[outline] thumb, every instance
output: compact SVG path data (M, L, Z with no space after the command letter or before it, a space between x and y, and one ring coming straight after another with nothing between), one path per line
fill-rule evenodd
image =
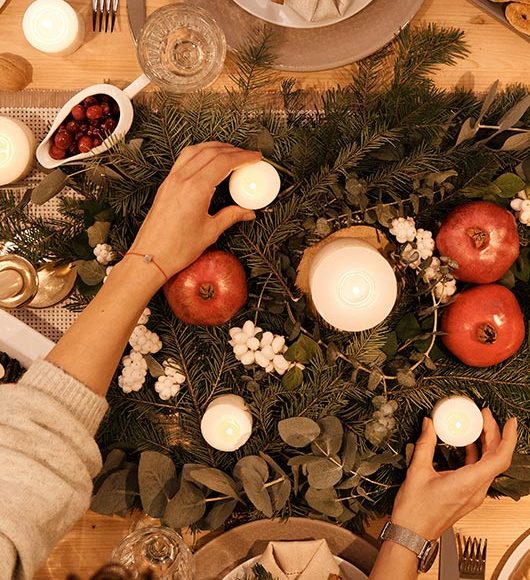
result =
M242 208L236 205L232 205L221 210L214 216L214 222L217 228L218 234L219 235L239 221L249 221L255 219L255 213L251 210Z
M422 432L415 445L411 467L418 468L424 468L426 467L432 469L432 465L437 439L432 420L427 417L423 419Z

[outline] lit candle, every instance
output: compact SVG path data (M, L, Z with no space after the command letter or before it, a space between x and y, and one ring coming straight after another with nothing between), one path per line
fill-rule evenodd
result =
M201 422L201 431L204 438L210 446L221 451L234 451L246 443L251 434L253 422L252 416L247 407L243 398L236 395L223 395L213 400L206 410Z
M22 25L24 34L28 42L35 48L43 52L64 55L70 54L79 48L82 43L84 35L84 21L71 5L63 0L37 0L30 4L24 15Z
M33 134L29 128L21 121L7 117L0 116L0 186L18 181L25 177L31 169L33 164L35 144L35 139Z
M317 311L332 326L345 331L361 331L374 327L385 319L391 311L395 303L397 295L397 281L391 265L373 246L366 242L351 238L339 238L323 246L315 256L310 266L309 281L311 297Z
M462 447L474 442L480 437L483 427L483 417L479 408L472 400L467 397L461 396L455 396L439 400L432 412L432 418L435 431L439 438L446 444L458 447Z
M241 207L248 209L260 209L270 204L277 196L280 190L281 184L280 177L276 169L270 164L264 161L259 162L244 166L234 171L230 177L229 186L230 193L235 203Z

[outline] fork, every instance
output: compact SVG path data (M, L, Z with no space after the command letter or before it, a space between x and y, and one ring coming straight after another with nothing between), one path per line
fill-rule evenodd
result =
M459 566L460 580L484 580L485 578L487 543L487 539L459 536Z
M104 32L108 32L109 28L109 17L110 19L110 32L113 32L115 25L119 4L119 0L92 0L92 26L94 33L97 28L100 33L103 29L103 20L104 22Z

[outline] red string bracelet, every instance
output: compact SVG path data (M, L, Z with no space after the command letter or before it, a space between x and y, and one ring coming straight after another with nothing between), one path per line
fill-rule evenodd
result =
M143 258L144 262L149 263L151 263L156 266L156 267L161 273L164 277L166 282L170 279L169 278L161 267L157 262L152 255L148 254L144 254L139 252L134 252L130 251L125 254L128 255L134 255L139 256Z

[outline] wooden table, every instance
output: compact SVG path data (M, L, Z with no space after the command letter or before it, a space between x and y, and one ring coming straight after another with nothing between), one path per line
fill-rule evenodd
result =
M49 57L29 47L21 32L22 15L30 0L9 0L0 12L0 52L15 52L27 58L33 65L33 81L29 88L74 89L105 80L128 82L132 80L140 73L127 23L126 12L123 6L120 11L117 31L112 34L95 34L88 30L90 19L90 0L72 0L72 4L84 15L87 22L87 41L81 49L67 58ZM426 0L414 23L433 22L463 29L471 49L471 57L450 68L444 68L435 79L441 87L460 86L482 92L497 78L504 85L527 81L530 58L530 43L516 35L464 0ZM73 570L85 578L107 561L113 548L128 530L127 520L88 513L54 550L47 563L35 577L39 580L58 580ZM460 521L455 527L460 533L488 537L488 555L487 578L495 578L503 556L512 544L530 531L530 496L517 503L507 499L486 501L483 506ZM323 89L345 80L348 75L348 66L337 69L313 73L294 74L300 85L309 89ZM148 12L165 3L161 0L147 0ZM383 523L379 520L370 526L369 531L375 537ZM228 82L226 73L216 83L215 88L221 88ZM430 579L437 578L436 567L423 578Z

